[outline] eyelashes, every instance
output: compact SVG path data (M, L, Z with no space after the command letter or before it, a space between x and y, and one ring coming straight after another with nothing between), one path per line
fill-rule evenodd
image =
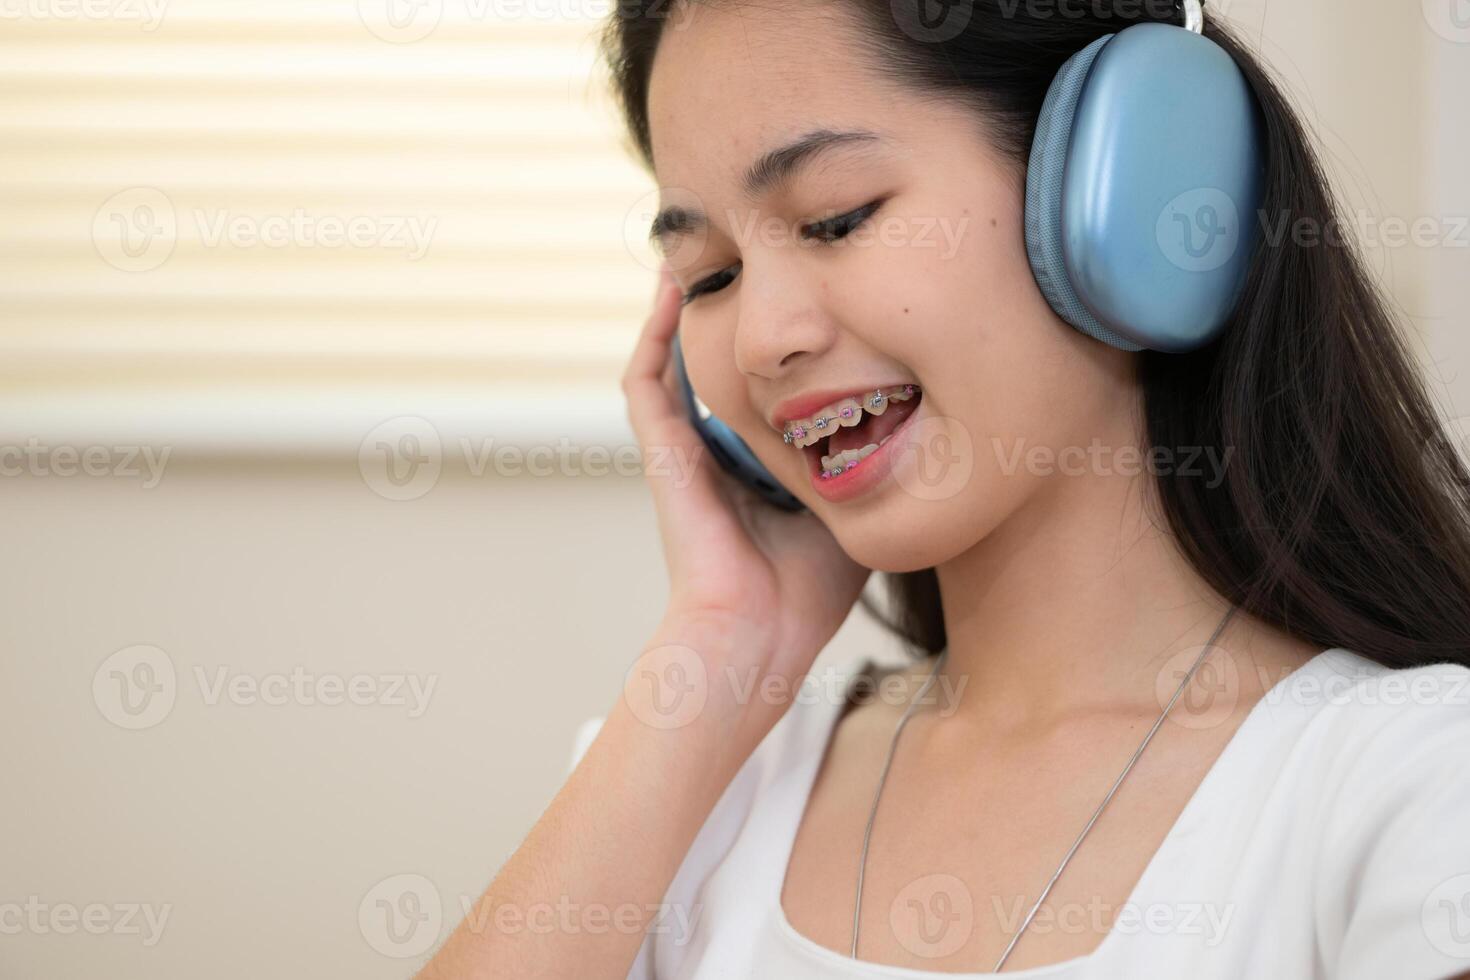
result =
M884 201L877 200L849 212L831 218L805 224L800 229L801 238L808 240L814 239L826 244L842 239L859 227L881 207ZM727 286L735 277L741 265L738 261L734 266L719 271L695 284L681 299L681 306L686 305L702 295L719 291Z
M881 207L882 201L875 201L848 213L806 225L801 230L802 236L828 242L837 240L849 234Z
M741 263L736 263L736 265L728 269L722 270L696 283L682 298L681 305L686 305L693 300L704 294L718 291L728 285L735 278L735 273L732 269L738 271Z

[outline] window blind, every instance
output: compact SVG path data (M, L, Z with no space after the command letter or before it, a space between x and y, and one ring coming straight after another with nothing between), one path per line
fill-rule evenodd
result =
M604 440L624 431L617 377L647 310L656 260L644 241L653 183L630 157L597 60L595 37L607 5L503 0L257 0L0 0L0 251L0 418L6 437L117 438L126 433L212 447L350 447L353 434L398 411L441 411L482 429L556 415L555 432Z

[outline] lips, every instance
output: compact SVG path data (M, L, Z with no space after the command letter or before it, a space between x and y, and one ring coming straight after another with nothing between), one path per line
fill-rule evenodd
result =
M883 485L907 439L904 434L921 416L921 393L917 391L907 402L893 401L893 407L882 415L871 418L871 423L881 423L886 435L866 426L843 430L801 450L806 459L812 490L830 502L836 504L864 497ZM859 449L839 448L849 440L865 442ZM837 451L832 453L833 443L837 444Z

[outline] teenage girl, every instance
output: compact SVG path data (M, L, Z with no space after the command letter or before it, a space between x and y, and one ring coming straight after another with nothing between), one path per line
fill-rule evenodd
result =
M1331 194L1301 120L1258 60L1196 3L861 0L762 3L619 0L604 42L633 143L662 191L656 234L668 262L623 382L631 422L648 455L702 451L670 362L675 333L699 397L803 509L782 510L714 465L648 468L671 585L666 613L566 784L423 978L943 978L1006 974L1021 978L1440 978L1470 970L1470 481L1383 298L1339 234ZM1196 73L1226 55L1254 112L1252 124L1202 157L1196 193L1145 216L1158 245L1098 237L1121 193L1148 196L1109 161L1141 154L1132 134L1168 122L1161 152L1189 154L1237 123L1211 110L1178 117L1176 99L1228 97L1231 83L1203 84ZM887 621L915 654L912 666L836 685L802 682L876 570L888 578ZM1064 176L1077 237L1048 254L1045 154L1059 138L1053 90L1086 50L1098 66L1061 84L1115 83L1088 110L1122 122L1070 132L1095 165ZM1181 314L1213 273L1210 238L1229 235L1245 251L1222 318ZM1107 48L1150 27L1194 35L1191 45L1129 63ZM1204 172L1252 146L1258 180L1243 199ZM1130 333L1108 302L1174 312ZM1305 223L1319 233L1251 239L1248 229ZM1158 85L1116 85L1125 70L1164 72Z

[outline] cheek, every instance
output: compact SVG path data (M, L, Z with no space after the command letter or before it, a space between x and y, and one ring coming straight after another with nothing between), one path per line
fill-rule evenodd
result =
M776 434L750 403L747 381L737 368L734 356L733 313L728 326L723 322L724 316L700 312L697 316L698 322L689 326L687 332L681 323L680 331L686 369L695 392L713 414L724 422L770 465L767 457L773 450L765 446L765 438Z
M957 417L985 419L1007 428L1019 428L1055 403L1054 376L1069 359L1067 327L1054 316L1035 282L1026 257L1020 217L1008 206L984 210L978 201L952 222L951 239L935 249L912 249L899 260L915 266L909 281L923 284L922 290L906 290L905 300L888 320L899 328L892 342L901 344L910 366L936 395L935 408Z
M736 373L730 346L729 331L725 329L720 317L712 316L705 310L681 309L677 331L687 374L696 393L713 412L723 418L730 402L729 393L732 375Z
M867 298L871 309L885 309L887 316L858 320L873 324L874 343L902 360L926 386L929 411L957 421L970 437L977 478L991 493L1013 452L1041 445L1065 445L1098 420L1087 417L1096 401L1088 387L1091 377L1083 344L1093 343L1055 316L1034 280L1025 250L1021 215L1008 197L970 201L951 223L950 239L939 233L940 248L896 250L890 260L894 268L881 276L891 287L895 269L905 282L923 284L922 288L892 289L885 300L876 290Z
M698 322L686 325L681 317L679 331L685 366L691 383L700 398L714 414L728 421L733 413L737 394L743 394L743 388L733 359L730 333L715 319L701 312L694 317Z

